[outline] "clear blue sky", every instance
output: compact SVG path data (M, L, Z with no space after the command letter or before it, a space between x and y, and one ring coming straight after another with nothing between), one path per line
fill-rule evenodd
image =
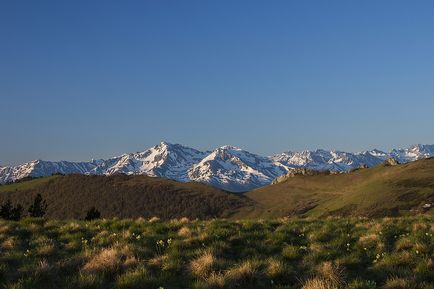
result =
M288 150L321 148L354 151L375 148L386 150L396 146L405 146L415 143L434 143L434 1L264 1L178 1L58 1L0 1L0 165L8 165L39 158L50 160L85 160L142 150L164 140L203 149L210 149L225 144L237 145L252 152L266 155Z

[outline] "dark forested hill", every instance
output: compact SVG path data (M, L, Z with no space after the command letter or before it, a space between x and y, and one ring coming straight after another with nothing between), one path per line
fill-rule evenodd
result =
M26 209L39 192L48 203L47 217L54 218L83 218L89 208L95 206L101 213L103 217L151 217L155 216L166 219L184 217L206 219L216 217L228 217L242 207L250 206L250 202L242 196L236 195L199 183L181 183L166 179L143 176L132 176L120 175L108 176L69 175L65 176L55 176L27 181L14 184L0 186L0 203L10 198L13 203L22 203Z

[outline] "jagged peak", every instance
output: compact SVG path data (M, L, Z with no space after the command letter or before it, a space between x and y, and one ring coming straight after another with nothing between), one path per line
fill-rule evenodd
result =
M404 163L428 157L434 156L434 145L424 145L420 144L386 153L377 149L357 153L334 150L328 151L323 149L298 151L300 152L287 151L274 156L266 157L252 153L232 145L224 145L211 151L201 151L178 144L174 144L162 140L159 144L142 152L124 154L120 156L107 159L93 160L89 162L69 162L65 161L55 162L36 160L15 166L3 167L0 176L0 182L6 182L34 174L39 175L50 175L58 171L64 173L104 174L108 175L120 172L130 174L144 174L169 178L181 181L201 181L219 184L225 183L224 189L230 188L229 183L237 188L253 188L271 182L271 178L284 174L291 169L304 167L308 169L338 171L338 172L349 171L364 164L370 167L381 164L385 159L393 157L399 162Z
M242 149L238 147L230 145L224 145L220 147L216 150L227 150L242 151Z
M164 141L162 141L157 145L154 147L169 147L173 146L173 144L169 142L162 140Z

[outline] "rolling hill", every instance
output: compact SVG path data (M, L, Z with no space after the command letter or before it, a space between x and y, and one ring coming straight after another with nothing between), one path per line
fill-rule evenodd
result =
M301 216L321 217L328 216L361 216L372 217L406 215L422 213L434 213L434 157L405 164L382 164L372 168L358 169L348 173L315 173L298 174L290 173L279 182L253 190L243 194L233 194L204 184L192 182L186 183L155 177L119 175L108 176L80 175L53 176L0 186L0 202L10 198L13 202L20 202L27 207L38 192L49 202L48 218L83 218L87 210L94 205L100 211L103 217L151 217L156 216L164 219L184 217L206 219L217 217L237 219Z
M48 203L47 217L59 219L84 218L88 209L94 206L101 212L102 217L134 218L139 216L149 218L154 216L164 219L184 217L206 219L217 217L229 217L239 209L249 207L251 203L242 196L236 195L199 183L183 183L156 177L119 175L106 176L70 174L65 176L54 176L36 179L13 184L0 186L0 204L8 199L15 203L20 202L26 209L39 192Z
M242 217L278 217L294 215L299 215L319 217L330 215L345 215L374 217L378 216L389 216L422 213L423 212L433 213L434 193L434 157L405 164L393 165L379 165L373 168L359 169L349 173L333 174L298 175L288 178L281 182L250 191L244 195L256 204L250 212L243 212Z

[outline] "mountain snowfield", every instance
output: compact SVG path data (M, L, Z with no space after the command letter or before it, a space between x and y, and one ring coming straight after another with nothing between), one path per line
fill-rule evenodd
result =
M159 144L142 152L125 154L105 160L92 160L88 162L74 162L62 161L56 162L37 160L16 166L6 167L0 167L0 183L12 182L28 176L35 177L49 176L56 173L69 174L75 173L84 174L112 175L117 173L134 174L162 177L184 182L195 181L204 183L233 192L242 192L272 183L273 179L286 173L293 168L307 168L317 170L327 170L343 172L365 165L371 167L379 164L389 158L393 158L403 163L434 156L434 145L416 145L403 149L395 149L388 153L377 150L354 153L322 150L295 152L290 151L268 157L260 156L232 146L223 146L211 151L204 152L178 144L171 144L164 141Z

